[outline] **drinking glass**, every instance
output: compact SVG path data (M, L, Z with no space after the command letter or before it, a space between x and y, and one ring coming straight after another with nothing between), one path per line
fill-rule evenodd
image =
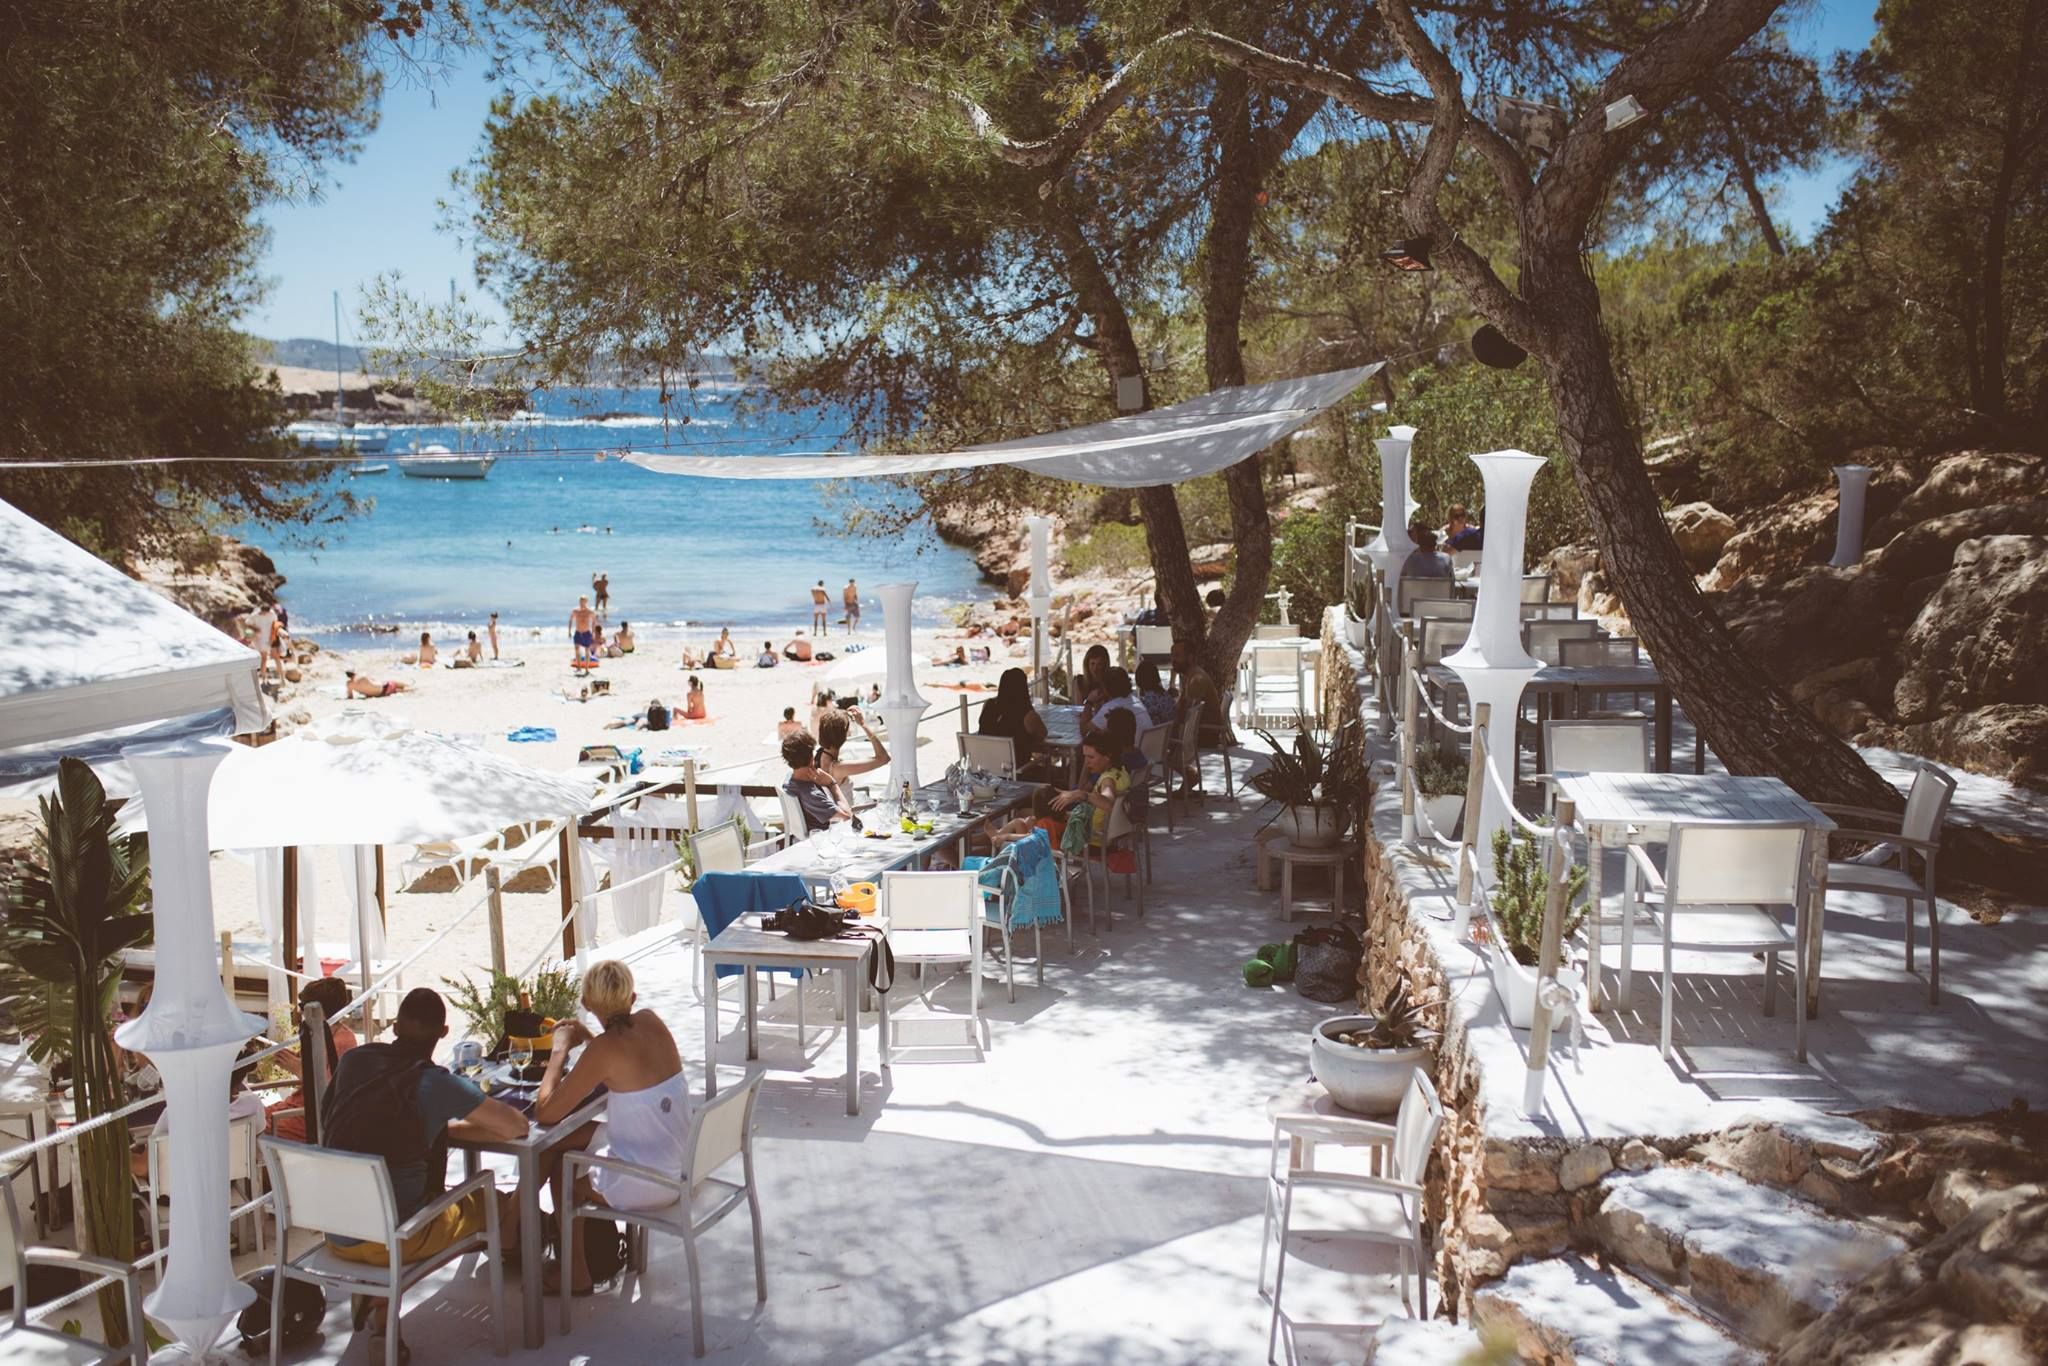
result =
M530 1041L520 1040L510 1044L508 1050L508 1059L514 1068L522 1073L531 1064L532 1052Z

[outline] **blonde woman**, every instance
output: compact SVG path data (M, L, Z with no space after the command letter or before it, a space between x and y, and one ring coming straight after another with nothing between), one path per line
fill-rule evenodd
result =
M601 1023L601 1033L593 1034L578 1021L563 1022L556 1030L546 1072L536 1098L535 1118L543 1125L554 1124L575 1111L601 1085L607 1088L606 1154L663 1172L683 1174L691 1112L683 1063L671 1033L657 1012L635 1008L637 990L629 967L607 959L593 965L582 980L582 1006ZM675 1202L676 1191L627 1174L600 1171L579 1180L576 1198L623 1209L651 1209ZM580 1240L572 1250L571 1293L585 1296L592 1288ZM568 1053L579 1044L588 1044L573 1067L567 1066Z

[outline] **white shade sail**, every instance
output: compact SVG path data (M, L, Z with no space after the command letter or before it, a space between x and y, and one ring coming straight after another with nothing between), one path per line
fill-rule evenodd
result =
M955 451L909 455L693 456L633 452L624 457L631 463L664 474L737 479L809 479L909 475L1007 463L1047 477L1109 487L1138 487L1179 483L1232 466L1297 429L1343 398L1384 365L1380 361L1364 367L1214 391L1172 406L1045 435L974 446Z
M402 844L494 833L514 824L576 816L588 810L595 792L587 778L549 772L430 731L394 730L369 738L318 738L301 733L259 748L238 746L217 771L209 793L208 838L213 849L289 846ZM148 815L132 802L120 814L123 829L138 828Z
M0 501L0 699L0 792L35 782L53 770L60 754L109 757L123 744L195 734L247 734L264 728L270 719L260 690L257 654L10 505Z

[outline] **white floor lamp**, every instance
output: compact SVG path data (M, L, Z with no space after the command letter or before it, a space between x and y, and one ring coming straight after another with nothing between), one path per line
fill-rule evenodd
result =
M170 1150L171 1211L167 1269L144 1305L148 1316L166 1326L191 1360L203 1360L229 1322L254 1299L254 1290L233 1277L228 1245L228 1135L225 1099L233 1063L242 1045L265 1027L262 1018L238 1010L225 993L217 964L208 849L208 791L214 772L229 752L223 741L192 741L171 747L122 751L151 818L150 852L155 964L155 989L145 1013L116 1029L117 1044L148 1056L162 1077L167 1119L175 1121L177 1138Z
M1544 464L1544 458L1511 449L1471 456L1481 473L1485 495L1487 547L1479 568L1480 585L1472 628L1462 649L1442 660L1463 680L1475 716L1481 703L1490 707L1487 743L1488 760L1509 791L1513 792L1520 698L1528 681L1542 666L1523 646L1520 595L1529 496L1533 479ZM1482 862L1490 857L1492 833L1506 825L1509 817L1499 793L1489 784L1481 796L1481 819L1474 847ZM1462 934L1472 907L1460 905L1456 919Z
M1042 698L1046 625L1050 614L1052 595L1049 573L1049 545L1050 517L1035 515L1025 519L1029 534L1030 578L1028 588L1028 602L1032 620L1032 661L1034 686L1040 688Z
M886 727L891 762L890 777L891 793L899 793L906 781L914 792L918 786L917 759L918 725L930 704L915 690L911 615L915 581L882 585L877 591L883 606L886 668L883 695L878 707Z
M1837 542L1830 564L1834 567L1850 567L1860 562L1863 548L1863 534L1868 484L1872 469L1866 466L1850 464L1833 467L1839 486Z

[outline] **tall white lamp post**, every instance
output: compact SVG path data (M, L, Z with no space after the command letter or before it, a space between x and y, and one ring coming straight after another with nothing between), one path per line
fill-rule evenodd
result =
M1520 590L1529 496L1533 479L1544 464L1542 457L1511 449L1471 456L1482 475L1487 515L1487 546L1479 568L1480 585L1473 626L1462 649L1443 660L1463 680L1475 715L1479 704L1490 706L1487 746L1488 761L1511 792L1516 765L1516 726L1523 689L1542 664L1523 647ZM1493 832L1508 823L1505 804L1490 782L1481 795L1481 817L1476 846L1482 859L1488 856ZM1461 932L1471 910L1468 904L1457 909Z
M1382 462L1382 501L1380 534L1364 548L1364 552L1377 568L1383 580L1391 580L1399 565L1415 547L1406 532L1415 506L1410 496L1409 455L1417 428L1403 425L1391 427L1389 437L1374 440Z
M125 1049L146 1054L161 1074L167 1118L175 1121L176 1141L170 1145L170 1183L177 1196L171 1207L168 1265L161 1282L144 1303L147 1314L170 1330L192 1360L203 1359L229 1322L254 1299L254 1290L233 1277L228 1245L228 1137L225 1098L233 1064L242 1044L262 1031L264 1020L236 1009L225 992L214 957L215 937L208 856L208 792L215 770L229 753L223 741L196 741L170 747L123 750L151 820L150 852L156 986L145 1013L117 1029L114 1040Z
M1863 531L1867 492L1871 469L1866 466L1852 464L1833 467L1839 486L1837 543L1830 565L1836 567L1854 566L1860 561L1863 548Z
M1035 514L1026 519L1029 537L1030 579L1027 592L1033 632L1032 657L1034 685L1042 682L1044 663L1046 625L1050 614L1052 595L1049 573L1049 548L1050 518Z
M899 792L906 781L914 791L919 785L917 770L917 728L929 704L917 691L914 683L911 615L915 581L881 585L877 591L883 606L886 668L882 699L877 706L886 726L891 759L890 780L891 790Z

